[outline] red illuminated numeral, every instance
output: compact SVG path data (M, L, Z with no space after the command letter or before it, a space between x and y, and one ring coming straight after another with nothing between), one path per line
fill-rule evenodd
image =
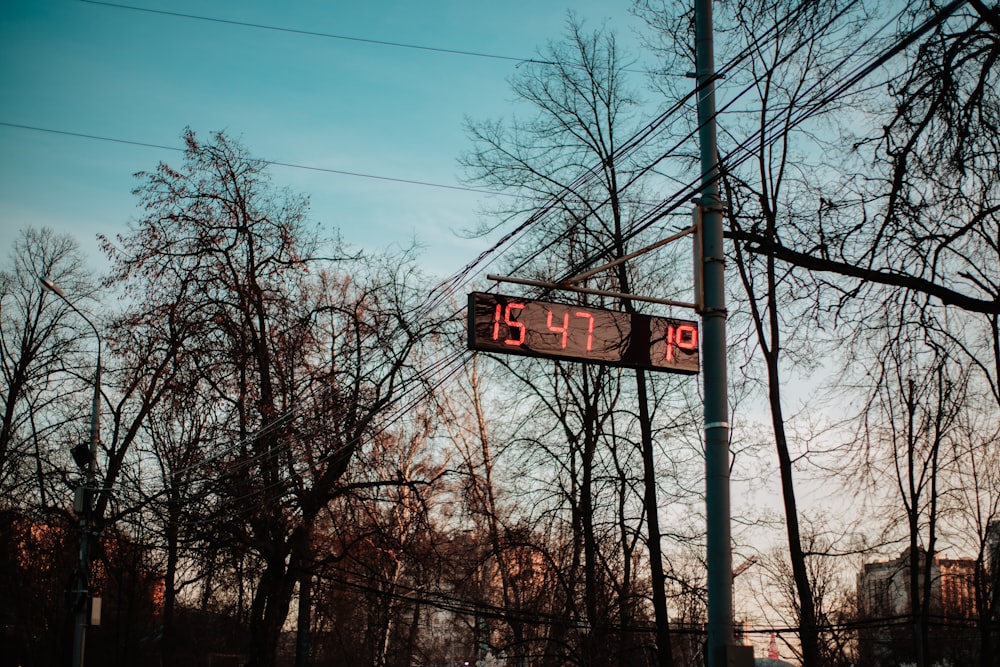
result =
M563 322L561 327L557 326L553 326L553 313L550 309L547 313L547 324L549 331L562 334L561 348L565 349L568 341L569 319L569 314L567 311L563 317Z
M501 322L508 327L508 336L511 329L517 329L518 333L517 338L507 338L503 343L514 346L523 344L526 336L526 329L524 324L511 319L511 310L524 310L524 305L517 303L509 303L504 309L500 303L496 305L493 321L492 340L499 340ZM501 312L503 312L503 316L501 319Z
M672 325L668 325L667 329L665 358L668 363L674 361L674 347L688 351L694 351L698 349L698 331L696 326L685 324L676 326Z
M587 352L592 351L594 324L594 316L588 312L578 311L574 313L574 317L587 318L588 320L587 340L586 347Z
M676 330L675 343L678 348L689 351L694 351L698 349L698 331L696 326L692 325L679 325Z
M498 303L496 306L495 311L493 322L492 337L493 340L499 340L499 331L501 319L502 306Z

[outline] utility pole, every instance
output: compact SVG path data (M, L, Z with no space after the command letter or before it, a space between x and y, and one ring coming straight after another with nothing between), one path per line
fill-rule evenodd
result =
M84 480L77 489L74 501L74 510L79 517L80 539L78 565L70 593L74 614L74 629L71 667L83 667L84 661L90 597L90 541L95 527L92 518L93 496L96 489L96 460L99 438L102 338L93 322L76 307L53 281L43 276L38 279L44 289L58 296L92 328L98 343L97 358L93 386L90 426L90 438L82 456L77 454L81 449L74 449L74 458L84 472Z
M705 468L707 567L707 667L734 667L753 664L752 648L736 645L734 638L730 514L729 439L727 371L726 320L722 210L718 182L720 174L717 148L712 0L695 0L696 83L701 168L702 172L700 200L702 276L702 347L703 351Z

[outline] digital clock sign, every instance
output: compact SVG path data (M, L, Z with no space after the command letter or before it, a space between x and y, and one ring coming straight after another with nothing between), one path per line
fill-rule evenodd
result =
M476 292L469 295L468 316L468 347L473 350L578 361L696 375L699 370L699 330L697 322L657 317Z

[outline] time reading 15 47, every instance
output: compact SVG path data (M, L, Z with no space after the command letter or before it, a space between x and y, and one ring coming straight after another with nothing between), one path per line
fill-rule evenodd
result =
M469 295L468 322L468 347L476 350L590 362L644 369L693 374L699 371L699 331L697 322L657 317L476 292Z

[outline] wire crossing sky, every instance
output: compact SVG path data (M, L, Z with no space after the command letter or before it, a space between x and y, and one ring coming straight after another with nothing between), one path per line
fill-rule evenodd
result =
M464 118L497 118L514 112L507 80L523 62L540 61L540 48L562 36L570 7L593 30L605 24L628 46L637 20L628 13L629 0L489 3L449 2L330 3L313 0L282 5L260 1L103 2L78 0L7 0L0 8L0 209L0 241L8 248L19 228L48 226L75 235L98 270L104 266L94 237L124 232L136 213L133 174L162 162L180 163L181 133L187 125L203 136L220 129L243 142L255 157L271 162L274 181L311 197L312 219L359 248L370 251L421 244L423 264L435 275L449 275L488 246L488 240L464 240L455 232L474 227L484 192L462 181L456 157L469 147L463 128ZM635 73L635 86L643 86L643 74Z
M47 225L74 234L87 251L96 248L93 235L123 232L135 211L132 174L159 161L180 162L180 130L186 123L204 134L219 128L242 138L253 154L273 165L275 181L310 195L314 218L366 250L423 242L428 268L445 277L497 247L489 240L462 241L453 230L474 225L476 206L486 192L463 185L456 178L455 158L466 146L461 117L510 115L507 78L513 71L509 57L489 54L523 52L527 61L546 40L560 37L567 13L527 7L521 17L540 15L553 33L546 35L532 22L529 30L504 35L498 29L509 12L476 15L481 22L459 31L449 3L425 6L424 25L443 22L425 33L412 15L406 20L387 12L341 14L319 4L271 12L270 8L221 3L183 10L80 0L51 1L8 5L0 16L0 78L12 94L0 112L0 233L7 246L19 227ZM392 33L400 40L351 38L333 32L282 28L297 23L310 26L308 10L324 17L333 30L354 35ZM686 104L680 99L638 131L634 142L642 142ZM642 226L689 199L693 183L652 209ZM471 42L490 46L490 52L427 46ZM219 70L206 58L195 68L190 51L211 55L231 69ZM450 375L461 350L436 361L443 375ZM435 298L451 298L464 289L457 279L440 290ZM427 94L441 91L441 75L454 77L442 84L456 97L444 100ZM316 109L345 113L344 123L331 123ZM339 99L367 99L371 104L343 110ZM316 124L312 129L283 121L295 114ZM419 73L416 83L400 79L398 71ZM511 238L534 220L534 215L508 234ZM273 95L275 89L296 91L292 98ZM243 19L206 18L207 14L250 17ZM474 80L480 85L463 88L453 82ZM626 21L628 3L621 3L619 20ZM228 123L216 106L234 113ZM742 55L721 68L739 67ZM338 141L356 147L355 153L339 147ZM338 71L323 80L324 66ZM332 165L362 165L357 171ZM74 77L74 67L90 78ZM127 113L145 107L147 115ZM188 116L208 118L205 125ZM475 28L482 39L470 40ZM99 92L118 91L117 98Z

